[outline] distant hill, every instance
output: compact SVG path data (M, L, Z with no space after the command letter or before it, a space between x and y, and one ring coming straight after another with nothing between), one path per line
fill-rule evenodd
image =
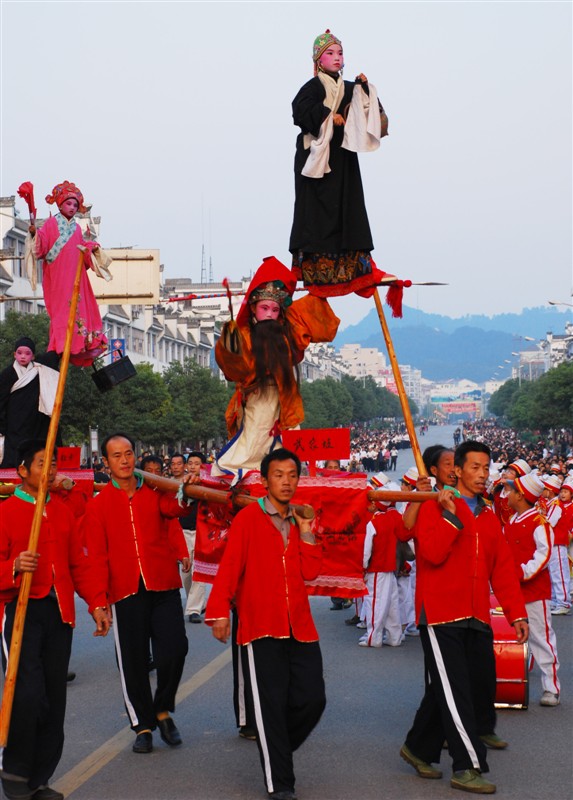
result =
M524 309L521 314L502 314L489 317L485 315L467 315L458 319L427 313L405 306L402 320L393 319L388 312L386 316L399 362L421 370L424 377L433 380L441 380L466 378L478 382L488 380L507 359L511 359L511 352L529 349L534 345L519 338L525 336L543 340L548 330L560 335L571 316L552 307ZM334 342L335 346L353 343L386 351L376 312L374 308L360 323L348 327L337 336ZM504 365L509 370L500 374L510 374L509 365Z

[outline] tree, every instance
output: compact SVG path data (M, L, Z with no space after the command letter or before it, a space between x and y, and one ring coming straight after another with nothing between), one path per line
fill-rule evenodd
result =
M20 313L10 309L6 314L5 320L0 323L0 363L3 367L13 362L14 344L16 340L23 336L27 336L35 342L37 354L45 351L49 338L49 316L44 312L34 315Z
M504 417L508 415L508 411L515 397L518 393L520 389L520 385L518 379L513 379L505 382L497 391L492 394L488 404L489 411L495 415L500 417Z
M172 401L172 409L166 421L167 434L166 441L170 443L181 441L193 447L205 447L208 441L214 439L224 439L226 435L225 410L230 398L231 391L227 384L220 381L209 369L201 367L191 359L187 359L183 365L175 362L165 371L163 378Z

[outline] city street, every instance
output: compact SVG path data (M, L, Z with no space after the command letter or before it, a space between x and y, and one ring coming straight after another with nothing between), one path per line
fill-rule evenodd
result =
M73 800L260 800L266 797L256 744L238 737L232 707L231 648L215 641L208 626L187 624L189 653L174 717L183 737L183 746L170 750L155 733L153 754L136 756L131 749L134 737L128 726L114 654L113 633L106 639L92 638L93 624L82 601L77 600L78 620L70 666L78 675L69 685L65 748L53 785ZM423 692L423 666L420 639L408 637L399 648L366 649L357 646L360 631L343 623L354 611L331 611L329 598L313 598L311 602L322 643L328 704L320 724L294 758L299 800L441 800L462 794L449 786L450 760L446 750L442 756L443 780L421 780L398 754ZM553 617L561 662L562 702L558 708L540 708L541 684L537 667L530 674L530 706L527 711L507 710L499 712L497 732L511 743L507 751L490 751L490 779L498 785L498 795L509 800L561 800L571 787L571 735L573 682L571 669L573 617ZM423 448L438 441L451 446L454 427L432 428L420 443ZM398 476L414 462L410 451L400 451Z

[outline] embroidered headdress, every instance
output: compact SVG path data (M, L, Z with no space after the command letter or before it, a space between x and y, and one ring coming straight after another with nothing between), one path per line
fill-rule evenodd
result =
M292 298L286 289L282 281L272 281L262 285L253 291L249 298L249 303L256 303L263 300L270 300L275 302L284 309L292 304Z
M48 204L56 203L59 209L66 200L72 198L78 200L78 211L83 214L87 210L84 204L84 199L82 194L78 187L77 188L73 182L65 181L64 182L55 186L51 195L47 195L45 199Z
M318 62L323 53L333 44L338 44L341 48L343 43L328 30L316 37L314 41L313 48L314 75L316 75L318 71Z

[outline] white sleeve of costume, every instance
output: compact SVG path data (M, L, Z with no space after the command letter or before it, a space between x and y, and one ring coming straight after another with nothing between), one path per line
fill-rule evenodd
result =
M366 530L366 534L364 543L363 564L363 568L367 569L369 563L372 555L373 543L374 536L376 535L376 530L372 522L368 522Z
M524 582L530 580L547 567L551 553L553 541L553 533L550 524L540 524L534 531L533 536L536 548L532 557L528 562L521 564Z
M372 152L380 147L381 125L380 112L376 88L369 83L369 95L365 92L360 84L355 85L351 102L346 120L344 137L342 147L352 152Z
M331 111L322 124L318 137L314 138L310 134L305 135L305 147L309 146L310 152L302 170L302 175L311 178L321 178L327 173L331 171L329 164L330 148L330 143L333 133L333 112Z
M546 514L546 518L550 525L554 528L560 520L562 513L562 509L560 505L554 502L549 505Z

